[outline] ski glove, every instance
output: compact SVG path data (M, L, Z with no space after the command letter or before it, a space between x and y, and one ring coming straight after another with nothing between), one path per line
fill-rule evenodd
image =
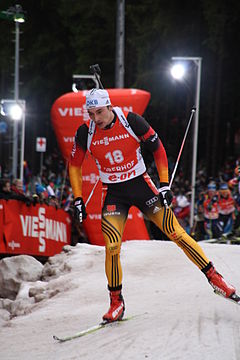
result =
M173 197L173 196L168 184L166 185L162 183L162 184L159 185L163 185L158 189L159 191L159 198L162 205L163 206L168 207L172 203Z
M86 220L87 215L85 205L83 201L82 197L77 197L74 201L73 206L74 204L74 216L81 224L85 218Z

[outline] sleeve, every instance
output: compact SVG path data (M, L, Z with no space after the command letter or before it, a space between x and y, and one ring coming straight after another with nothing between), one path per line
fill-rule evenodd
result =
M68 170L69 174L69 178L71 185L74 197L74 198L78 197L82 197L82 165L87 149L87 144L88 128L84 123L77 131L72 149L71 155L70 157Z
M164 185L169 184L168 169L168 162L166 152L162 142L159 138L157 133L154 130L143 117L137 114L130 112L127 117L129 124L134 132L144 144L149 151L153 153L154 160L156 165L160 181Z

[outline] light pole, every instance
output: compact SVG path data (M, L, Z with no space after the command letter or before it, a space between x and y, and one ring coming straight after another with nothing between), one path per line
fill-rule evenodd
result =
M24 173L24 158L25 140L25 125L26 107L25 100L21 100L20 103L21 103L22 111L22 124L21 139L21 143L20 168L20 179L23 183Z
M195 194L196 176L197 160L197 156L198 138L199 116L200 96L201 74L201 68L202 58L200 57L172 57L172 60L178 62L178 65L180 65L180 62L189 61L191 61L196 65L197 69L197 77L195 95L195 104L196 108L195 117L194 130L193 147L192 168L191 191L191 196L190 219L190 228L192 229L194 220L194 216ZM180 79L181 77L177 78L177 77L174 78Z
M14 83L14 100L18 103L19 95L19 41L20 33L19 24L25 22L24 12L21 6L17 4L11 7L6 11L0 11L0 17L15 22L15 62ZM12 175L15 179L17 177L17 173L18 151L18 123L14 120L13 129L13 137L12 160ZM23 129L23 123L22 125L22 131ZM22 163L21 166L22 169ZM25 115L25 110L24 113Z
M116 45L115 66L115 87L118 88L124 88L124 74L125 70L124 67L124 52L125 30L125 0L117 0L117 8L116 23L117 21L116 28Z
M16 101L11 99L1 99L0 104L0 111L1 115L10 117L14 123L13 125L14 127L16 122L17 126L20 119L22 123L21 128L21 142L20 163L20 178L23 182L24 162L24 156L25 134L25 121L26 109L25 100L20 100Z

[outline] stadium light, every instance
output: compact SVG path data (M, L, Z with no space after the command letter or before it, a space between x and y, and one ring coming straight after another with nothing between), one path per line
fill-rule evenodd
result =
M20 179L23 180L24 160L25 137L25 115L26 111L25 100L20 100L16 101L11 99L2 99L0 102L0 111L1 115L6 116L12 119L14 122L13 126L18 123L21 119L21 143L20 164ZM16 154L13 153L13 157L16 156L16 158L12 161L16 160L15 161L17 165L18 153L18 148ZM16 143L16 140L13 136L13 143Z
M16 104L12 106L10 110L10 117L14 120L18 121L21 120L23 113L23 109L17 104Z
M195 104L196 109L194 127L193 151L192 166L192 170L191 191L191 196L190 219L190 228L193 229L194 215L195 196L196 174L197 157L198 137L199 112L200 100L200 96L201 74L201 69L202 57L172 57L173 62L174 61L178 63L174 66L180 65L189 61L193 62L197 69L196 89L195 92ZM184 77L182 76L178 77L175 77L175 79L180 80ZM178 71L174 73L180 74L179 68L178 66ZM172 70L171 73L172 75Z
M23 113L23 109L20 103L15 101L15 100L6 99L2 99L0 105L0 111L1 115L10 117L12 120L16 120L17 121L21 120Z
M16 22L21 23L25 22L25 11L23 11L22 6L18 4L15 4L17 5L11 7L7 10L5 11L1 11L0 14L0 18L11 21L15 21Z
M181 80L184 77L186 69L185 69L184 65L180 63L178 63L174 64L171 68L171 74L173 78L177 80Z

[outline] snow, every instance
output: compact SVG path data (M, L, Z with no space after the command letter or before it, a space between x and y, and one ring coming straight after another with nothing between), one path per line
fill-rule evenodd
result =
M56 257L53 265L68 269L60 274L49 278L45 285L40 282L32 283L32 288L44 287L51 295L34 304L28 302L28 313L6 321L0 329L0 352L1 360L35 360L39 359L58 360L130 359L173 360L213 360L240 359L240 309L237 305L214 294L204 275L189 260L175 244L166 241L130 241L122 244L123 286L123 293L126 305L126 315L139 315L134 318L80 338L61 344L53 340L52 335L64 336L70 335L97 324L109 306L109 301L104 270L104 248L85 244L79 244L68 252ZM240 245L202 244L203 249L220 273L240 290L239 262L240 256ZM29 284L27 284L18 295L24 301Z

